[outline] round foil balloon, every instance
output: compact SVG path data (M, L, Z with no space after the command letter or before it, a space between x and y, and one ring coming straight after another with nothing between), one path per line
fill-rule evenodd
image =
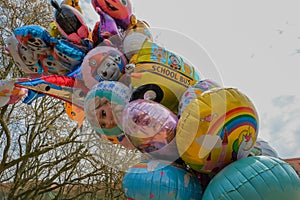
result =
M102 134L100 135L99 136L104 139L108 140L113 143L116 144L120 144L124 147L126 147L126 148L131 150L136 149L131 143L125 135L124 133L119 134L121 135L115 136L107 136Z
M126 59L121 52L117 49L113 47L109 46L98 46L90 51L85 57L82 63L81 71L83 80L87 87L91 88L99 82L104 80L117 81L121 76L124 71L125 67L127 63Z
M214 199L231 200L242 199L246 200L250 199L269 200L280 200L285 199L294 200L298 200L300 196L300 180L295 170L287 163L277 158L262 156L254 156L252 157L244 158L231 164L226 167L213 178L205 190L202 200L216 200Z
M201 199L202 193L202 189L200 184L196 176L186 170L183 166L175 164L171 165L162 161L156 160L150 160L146 161L143 161L133 166L129 170L125 175L123 179L123 187L125 191L125 194L128 199L134 199L138 200L145 199L157 200L164 199L179 199L196 200Z
M138 53L147 39L151 41L152 40L152 36L151 34L149 25L144 21L137 20L133 14L131 18L131 23L129 27L127 29L123 38L123 51L128 59L129 60L131 59L133 55Z
M84 111L86 116L92 127L98 134L103 134L107 136L118 136L122 133L121 122L123 109L128 102L131 94L129 88L123 84L119 82L111 81L103 81L94 86L88 93L85 99L84 107Z
M196 69L180 56L151 41L147 40L143 44L140 51L132 57L130 64L136 65L131 76L131 83L134 88L133 94L130 100L143 99L149 99L157 102L165 106L177 115L179 101L182 95L189 85L196 83L200 79Z
M195 98L204 92L210 89L220 87L218 84L211 80L207 79L199 81L193 85L188 87L188 88L183 94L179 103L178 114L180 116L184 110L191 100Z
M253 156L257 156L261 155L266 156L279 157L277 152L273 147L272 148L268 142L260 138L258 138L255 144L251 150L250 155Z
M182 158L190 167L199 172L206 173L215 173L231 162L249 155L251 149L255 143L257 137L258 125L258 116L255 108L251 101L242 93L236 89L230 88L212 89L203 93L195 99L190 102L182 114L178 124L176 139L178 150Z
M156 158L170 160L175 161L179 156L176 149L175 138L175 131L177 124L178 119L173 113L166 108L160 104L153 101L140 99L131 102L127 104L123 112L122 124L124 133L125 133L131 143L139 150L144 153L148 153L152 156Z

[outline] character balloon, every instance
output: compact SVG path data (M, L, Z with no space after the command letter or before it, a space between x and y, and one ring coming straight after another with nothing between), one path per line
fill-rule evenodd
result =
M67 102L65 102L64 105L66 112L66 113L70 119L71 119L77 122L78 126L79 127L81 127L83 125L84 117L85 119L84 109L72 104L73 103Z
M130 17L132 14L132 9L131 2L128 0L117 0L119 1L111 0L93 0L91 1L94 8L98 13L99 9L102 10L109 15L115 20L117 25L124 30L126 30L130 23Z
M121 125L122 113L125 106L128 103L131 93L130 89L122 83L114 81L102 81L93 87L88 93L85 100L85 104L84 108L87 119L91 125L94 130L98 133L106 136L110 136L119 137L122 133L122 129Z
M120 51L116 48L109 46L98 46L90 51L84 58L81 69L82 78L85 83L87 87L91 88L99 82L104 80L117 81L125 71L125 66L127 63L126 59Z
M153 42L147 40L144 43L139 53L132 57L130 64L135 66L133 73L131 75L131 83L135 90L133 91L132 100L139 99L148 99L153 100L167 107L177 115L179 101L184 91L191 85L195 83L199 80L199 77L193 66L189 65L183 58L169 51Z
M121 37L117 26L114 20L107 14L101 10L99 9L97 9L97 11L100 16L100 21L96 23L94 27L92 36L93 36L94 47L98 46L99 45L105 45L106 41L104 40L109 40L116 46L120 46L120 37Z
M160 104L156 102L142 99L138 99L127 104L123 112L122 124L124 132L132 144L143 153L149 153L153 157L166 160L174 161L179 158L175 142L175 131L177 124L178 119L171 111Z
M92 45L88 38L89 38L89 31L87 26L80 12L71 6L64 4L59 5L55 0L51 0L52 7L53 6L56 10L56 11L54 15L55 19L55 21L60 32L65 36L71 41L77 44L84 46L89 49L92 48Z
M39 77L42 72L42 67L40 63L38 62L39 58L39 56L35 53L25 46L19 43L19 41L14 37L16 36L11 36L6 40L7 50L12 58L13 58L14 62L18 68L22 70L31 77Z
M190 102L182 114L177 129L176 140L179 152L183 160L195 170L204 173L215 173L231 162L249 155L251 149L254 145L258 134L258 116L255 107L248 97L236 89L230 88L216 88L205 92Z

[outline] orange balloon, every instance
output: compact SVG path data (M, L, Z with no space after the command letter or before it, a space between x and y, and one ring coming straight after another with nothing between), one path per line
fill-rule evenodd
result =
M82 12L82 10L80 6L79 5L79 0L63 0L62 3L62 4L69 5L73 7L79 11L81 14Z
M67 102L64 103L66 104L64 104L66 112L69 118L77 122L79 127L81 127L83 123L83 121L85 117L84 110L81 108L76 106L71 103Z

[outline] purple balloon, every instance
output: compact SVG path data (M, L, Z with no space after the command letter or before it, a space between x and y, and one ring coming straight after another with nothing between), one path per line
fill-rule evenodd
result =
M133 145L143 153L148 153L155 158L159 158L169 160L175 160L179 157L177 151L175 140L176 129L177 125L178 119L171 111L162 105L156 102L142 99L138 99L127 104L123 112L123 116L122 120L123 130L125 134Z

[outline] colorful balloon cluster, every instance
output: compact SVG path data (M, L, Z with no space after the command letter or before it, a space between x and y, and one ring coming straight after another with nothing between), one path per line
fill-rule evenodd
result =
M14 30L14 34L7 41L7 48L16 65L27 74L30 79L0 82L4 87L0 94L1 106L14 102L21 96L27 94L24 102L29 103L41 96L48 95L65 101L66 111L70 118L77 121L80 127L85 117L99 136L130 149L136 149L147 155L147 159L129 169L123 181L126 196L131 199L212 199L227 195L225 199L243 199L266 195L272 196L273 189L260 191L259 195L249 192L250 184L255 191L263 186L276 187L283 181L287 186L290 197L299 194L299 179L291 167L279 159L270 157L278 153L270 152L272 148L257 142L258 128L258 116L255 107L246 95L237 89L223 87L211 80L200 77L197 70L178 54L172 52L153 41L150 26L144 21L138 20L132 12L130 0L92 0L92 6L101 18L90 32L84 21L78 1L64 1L60 4L53 0L50 2L55 9L54 20L47 29L34 25L24 26ZM281 166L285 166L286 171L293 180L289 180L286 176L275 177L270 171L278 171ZM282 195L283 190L276 190L278 196ZM217 186L220 188L216 194L212 192ZM256 175L263 173L264 177L260 178ZM269 157L257 157L264 154ZM229 181L234 186L227 186Z

